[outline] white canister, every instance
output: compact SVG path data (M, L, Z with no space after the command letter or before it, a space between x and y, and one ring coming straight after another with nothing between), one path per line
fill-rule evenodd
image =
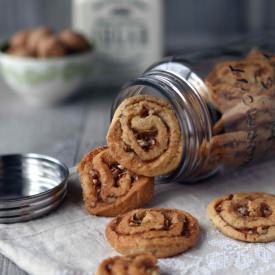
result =
M103 76L112 76L112 78L119 78L127 79L144 71L150 65L162 57L163 49L163 44L162 40L163 28L162 0L74 0L72 9L73 13L73 28L83 33L95 43L95 50L99 59L100 74Z

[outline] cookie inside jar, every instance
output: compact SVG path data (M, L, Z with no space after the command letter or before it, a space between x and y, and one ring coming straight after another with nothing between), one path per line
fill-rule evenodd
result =
M146 95L137 95L124 100L117 108L111 123L107 136L107 143L115 159L125 167L137 174L150 177L163 175L176 169L180 162L182 157L183 144L182 139L181 129L174 111L169 102L158 97Z
M275 60L274 54L256 49L244 50L228 56L219 53L203 54L197 58L190 54L189 60L180 56L167 58L153 65L140 76L122 88L113 105L112 111L113 121L123 120L127 122L125 127L131 127L135 146L131 142L127 136L131 136L129 131L125 133L123 125L116 131L122 135L123 147L129 156L139 155L138 150L145 156L157 149L166 151L165 146L171 142L166 140L167 144L159 142L158 137L165 136L165 131L159 136L159 128L149 127L145 128L144 123L153 112L150 106L139 108L139 117L141 128L136 127L135 115L132 115L130 120L125 120L126 115L122 112L118 116L116 113L125 100L141 96L148 97L152 96L168 102L175 115L181 134L182 149L173 155L181 154L181 158L173 168L168 170L162 169L153 175L158 177L158 179L165 182L178 181L182 182L195 181L208 177L220 171L229 171L246 166L272 155L275 149ZM114 152L118 150L110 146ZM173 132L168 128L168 133ZM135 108L133 103L131 108Z
M268 155L272 155L275 149L275 133L274 129L275 121L275 74L272 54L253 49L244 58L236 60L222 62L216 65L206 78L205 82L208 88L213 104L221 113L220 119L213 124L213 133L214 137L212 141L210 158L215 158L216 162L220 162L229 168L238 168L252 163ZM219 150L215 150L215 146L217 139L224 144ZM227 138L228 142L224 142ZM229 155L233 156L229 159Z

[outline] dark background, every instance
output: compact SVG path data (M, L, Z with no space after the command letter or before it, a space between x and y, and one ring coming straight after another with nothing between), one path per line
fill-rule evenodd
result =
M164 16L165 20L164 27L165 38L164 42L166 51L172 52L184 48L216 45L246 34L263 32L264 31L272 31L275 27L275 1L271 0L164 0ZM4 38L21 28L39 25L49 25L57 29L71 25L71 0L0 0L0 37Z

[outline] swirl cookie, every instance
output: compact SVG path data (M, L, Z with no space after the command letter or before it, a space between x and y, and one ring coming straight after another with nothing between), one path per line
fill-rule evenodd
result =
M106 259L99 265L96 275L159 275L159 269L157 265L157 259L152 254L148 253L141 253L137 254L122 256L118 256Z
M268 60L250 58L236 61L228 61L217 64L208 76L205 81L211 95L211 97L217 109L223 113L238 104L242 99L250 103L254 96L261 95L274 95L274 69Z
M218 167L219 165L223 165L227 167L238 167L249 164L258 158L263 157L272 144L272 140L268 140L272 137L272 133L270 129L262 128L257 128L256 130L231 132L219 135L213 137L209 146L210 147L208 155L209 156L207 164L208 167Z
M247 242L269 242L275 240L275 196L270 194L264 193L249 192L245 193L239 193L223 196L212 201L208 206L207 210L209 218L216 228L225 235L231 238Z
M183 252L194 246L197 242L199 234L199 226L197 220L192 216L189 213L175 209L153 208L151 209L138 209L119 216L112 220L106 229L106 236L110 244L119 252L123 254L127 254L145 252L150 252L159 258L173 256Z
M109 129L107 137L108 145L115 159L124 166L138 174L146 176L156 176L165 174L170 172L177 168L181 160L183 147L182 142L182 137L180 127L174 112L169 103L159 98L151 96L134 96L123 101L116 111Z
M214 125L213 129L213 133L216 135L224 131L231 131L248 130L252 127L260 127L267 124L271 124L275 119L275 98L268 96L256 96L253 101L248 105L243 101L238 104L224 113L219 121Z
M139 207L144 204L150 201L153 196L154 190L154 182L153 178L136 175L125 168L115 160L107 147L99 147L89 152L81 161L78 166L78 171L80 174L81 185L83 190L83 195L85 206L88 212L95 215L108 216L114 216Z

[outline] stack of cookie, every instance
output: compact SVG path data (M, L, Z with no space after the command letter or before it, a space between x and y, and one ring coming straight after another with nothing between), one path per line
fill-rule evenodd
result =
M87 39L82 35L77 32L68 29L60 32L56 34L51 28L44 26L40 27L34 28L33 29L21 30L17 32L9 39L8 48L6 52L11 55L22 57L31 57L42 58L59 57L88 51L91 47Z
M115 113L107 135L108 146L96 148L89 152L78 165L83 191L84 200L86 208L91 214L109 216L114 216L137 208L150 201L153 196L154 190L154 177L168 173L176 169L181 160L182 154L182 137L180 128L175 114L170 104L162 99L151 96L136 96L127 99L118 107Z

